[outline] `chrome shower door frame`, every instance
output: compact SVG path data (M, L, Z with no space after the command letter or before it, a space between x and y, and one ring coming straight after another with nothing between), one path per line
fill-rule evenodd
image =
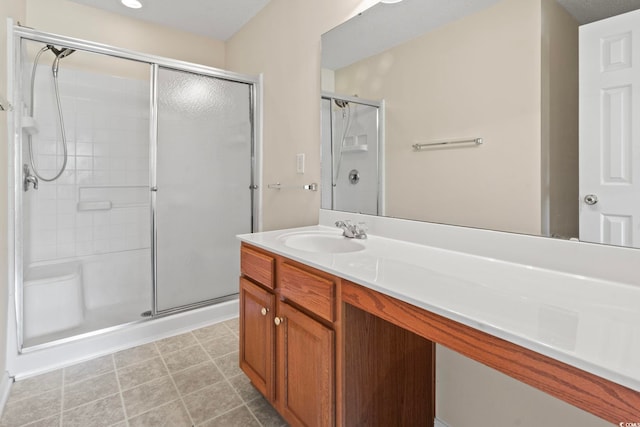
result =
M262 89L262 76L249 76L198 64L147 54L89 41L40 31L16 25L8 25L8 44L13 52L8 68L9 85L8 90L12 94L15 108L9 113L8 122L9 144L9 188L10 194L8 207L9 227L8 237L12 242L9 246L9 279L13 285L13 298L16 327L15 343L19 353L97 335L125 327L130 324L148 321L148 318L87 333L24 349L23 275L24 261L23 251L24 247L23 234L24 220L22 178L22 110L24 91L21 75L22 65L22 41L26 40L48 44L60 45L77 50L148 64L150 69L150 171L149 183L154 183L156 175L157 131L157 71L160 66L246 84L250 85L251 101L250 105L251 127L251 231L261 230L262 221L260 216L261 196L259 189L261 185ZM178 310L159 313L156 309L156 276L155 243L156 231L154 190L150 187L150 207L151 222L150 233L152 286L150 290L152 298L152 318L211 304L212 301L186 306ZM10 291L9 300L12 296Z
M150 135L151 141L150 158L152 162L150 166L151 178L151 218L152 230L151 251L153 260L152 265L153 302L152 316L157 317L169 315L186 311L237 298L237 294L197 302L167 309L159 309L158 271L157 258L158 246L157 221L157 168L158 132L158 77L161 68L178 71L182 71L232 82L248 84L250 88L251 151L251 168L250 185L248 189L251 193L251 232L261 231L261 219L259 215L261 203L260 196L261 181L259 183L261 159L260 131L261 127L261 76L254 78L210 68L206 70L199 66L195 67L176 66L171 63L158 63L152 64L151 77L151 96Z

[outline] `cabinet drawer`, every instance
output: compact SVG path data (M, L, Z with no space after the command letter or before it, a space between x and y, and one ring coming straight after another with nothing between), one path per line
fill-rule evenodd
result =
M289 301L294 302L298 305L331 322L335 321L335 284L334 280L322 277L313 273L283 262L279 275L279 280L280 294Z
M242 274L267 287L273 289L274 287L274 273L275 259L272 257L263 253L256 251L245 246L241 246L241 272Z

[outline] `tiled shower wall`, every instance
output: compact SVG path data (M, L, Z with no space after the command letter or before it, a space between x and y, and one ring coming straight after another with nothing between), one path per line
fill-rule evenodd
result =
M39 190L24 192L26 257L25 265L37 262L145 248L150 247L149 175L149 82L139 80L99 74L65 67L60 66L59 83L69 153L67 167L62 176L54 182L40 182ZM62 163L62 148L51 68L47 63L39 66L35 88L35 117L37 133L33 135L34 154L40 174L46 177L54 176ZM27 141L25 136L23 156L24 163L28 163Z

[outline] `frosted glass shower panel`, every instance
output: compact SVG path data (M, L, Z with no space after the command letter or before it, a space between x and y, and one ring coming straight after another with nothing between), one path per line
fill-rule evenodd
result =
M239 267L237 234L251 232L251 169L252 161L251 88L248 84L168 69L160 68L158 76L158 131L156 177L156 252L157 266L156 289L157 311L165 311L203 302L237 293L237 279Z

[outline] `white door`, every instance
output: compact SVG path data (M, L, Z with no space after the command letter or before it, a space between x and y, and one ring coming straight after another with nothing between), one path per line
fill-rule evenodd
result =
M640 10L638 10L580 27L580 147L580 240L617 245L640 247L640 171Z

